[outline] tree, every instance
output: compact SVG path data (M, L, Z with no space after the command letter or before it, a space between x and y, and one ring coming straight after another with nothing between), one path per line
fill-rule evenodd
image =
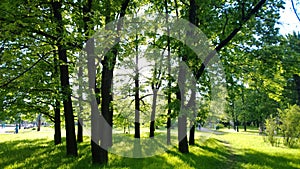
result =
M271 144L273 147L275 144L278 140L277 141L276 135L278 132L278 125L276 121L276 118L272 117L271 115L268 119L267 118L265 124L266 128L266 132L268 140Z
M62 39L64 36L64 27L62 13L62 2L52 2L51 4L53 12L54 18L55 23L57 23L57 27L56 30L58 34L57 40L57 44L59 60L61 63L59 67L60 67L60 77L62 89L62 93L64 96L63 103L65 116L66 136L67 150L67 154L69 155L78 156L77 147L75 131L74 116L73 112L71 96L71 92L69 78L69 77L68 63L66 45L65 47L62 43Z
M280 116L282 123L282 125L280 126L283 133L284 138L284 142L287 146L292 147L296 144L297 144L297 141L299 141L300 135L300 126L299 122L300 118L300 107L296 105L293 105L282 111L280 111Z

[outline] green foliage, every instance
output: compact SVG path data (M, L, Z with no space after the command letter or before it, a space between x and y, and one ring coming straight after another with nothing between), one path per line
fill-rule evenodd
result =
M292 147L299 143L300 137L300 107L296 105L292 105L294 106L290 106L286 109L282 111L280 111L281 119L282 123L281 127L282 133L283 131L284 142L287 146Z
M278 132L278 125L276 121L276 118L275 118L271 116L269 118L265 120L266 133L267 139L271 144L273 147L277 142L278 144L279 139L276 137Z
M217 124L216 126L216 130L218 130L224 128L224 125L222 124Z

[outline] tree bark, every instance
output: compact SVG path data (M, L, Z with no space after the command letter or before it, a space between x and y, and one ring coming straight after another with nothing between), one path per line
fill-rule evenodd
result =
M134 137L136 138L140 138L140 104L139 87L139 70L138 63L139 65L138 52L138 36L136 33L136 40L135 38L136 44L136 55L135 60L136 64L135 69L135 80L134 78L135 84L135 89L134 87L135 95L135 124L134 122L135 128L135 132Z
M190 145L195 145L195 125L194 122L190 130L189 144Z
M69 79L69 74L67 56L67 52L65 48L61 43L61 39L63 38L63 34L64 26L62 22L63 21L61 12L62 8L62 2L52 2L52 6L55 20L58 24L57 29L58 34L59 33L60 37L57 37L58 42L57 43L58 53L60 64L60 76L62 91L62 93L64 97L63 103L64 109L65 122L66 134L66 139L67 155L78 156L77 147L75 129L74 118L72 104L71 95L71 91Z
M112 55L106 54L101 62L102 66L102 70L101 89L101 98L102 96L101 104L101 108L102 118L100 118L106 121L106 122L101 123L100 129L101 135L101 140L100 155L101 159L100 164L104 164L108 162L108 153L107 151L108 147L112 146L112 141L113 109L111 103L113 101L112 90L113 71L115 65L118 52L118 42L108 53L112 52ZM106 4L107 14L106 12L105 21L107 25L111 20L111 11L110 10L111 4L109 0ZM125 16L125 12L128 6L129 2L129 0L125 0L121 5L120 18ZM117 32L119 32L121 28L121 22L119 19L117 26ZM120 41L119 40L119 37L117 37L116 42Z
M186 75L185 77L186 72L185 68L183 64L184 63L180 63L179 73L178 78L178 82L179 86L178 90L176 94L177 99L180 101L181 105L178 116L178 140L179 144L178 147L180 152L183 153L188 153L189 151L187 136L187 120L185 102L185 87ZM187 58L188 57L184 55L183 57L182 55L182 60L185 62ZM180 87L180 91L179 89Z
M294 78L296 85L296 89L298 97L298 101L296 102L299 107L300 105L300 76L296 74L292 75L294 76Z
M79 94L78 92L79 96L78 100L79 104L79 112L76 114L78 114L77 127L77 142L83 142L83 120L81 116L82 116L83 108L82 104L83 100L82 91L82 87L83 86L79 85ZM78 74L78 78L82 77L83 76L83 72L82 67L79 67Z
M187 108L191 111L192 119L190 120L191 126L189 138L189 145L195 145L195 119L197 115L196 112L196 85L195 81L192 85L192 90L190 100L188 104L188 107Z
M41 127L41 113L40 115L39 113L38 117L37 121L38 119L37 126L37 131L40 131Z
M89 95L91 107L91 144L92 160L93 164L101 164L102 162L102 158L103 158L100 153L101 149L100 144L100 135L102 131L100 127L100 113L98 110L98 106L95 95L95 88L96 80L95 82L96 76L95 56L94 49L94 40L93 38L89 40L88 39L86 46L87 53L88 59L88 73L89 81L88 79L89 85L89 91L90 95Z
M249 13L244 17L242 19L239 23L238 27L233 30L225 39L221 40L219 44L215 47L215 50L210 52L201 65L201 66L197 72L196 76L195 76L197 80L199 79L204 72L204 70L206 66L210 61L216 54L218 52L231 41L242 28L244 24L246 24L251 18L254 15L260 10L266 1L267 0L261 0L253 7L255 8L251 9Z
M156 111L157 97L158 89L154 88L153 91L153 95L152 110L151 115L150 130L150 138L153 138L154 137L155 125L155 117Z
M167 145L170 145L171 143L171 113L172 111L170 106L171 104L171 82L171 57L170 40L170 29L171 28L167 27L167 35L168 33L167 40L167 52L168 50L167 59L168 83L167 87L169 90L167 94L167 104L169 105L167 109ZM165 4L166 18L166 23L168 23L169 17L168 8L168 4L167 0L165 0ZM175 2L177 18L179 17L178 14L177 9L178 11L177 1L175 0Z
M60 113L60 103L56 98L55 102L54 113L55 113L54 122L55 120L54 125L54 131L55 129L54 138L54 144L57 145L61 143L61 128Z
M113 68L109 67L110 63L110 59L105 56L103 61L102 62L103 67L102 68L101 97L102 97L101 104L101 111L103 120L101 123L101 145L100 149L101 163L103 164L108 162L108 154L107 150L112 141L112 114L111 106L112 96L111 91L113 75ZM113 58L114 62L111 64L114 65L115 61L116 58Z
M83 119L79 117L78 118L78 122L77 120L78 125L77 132L77 142L79 143L83 142Z

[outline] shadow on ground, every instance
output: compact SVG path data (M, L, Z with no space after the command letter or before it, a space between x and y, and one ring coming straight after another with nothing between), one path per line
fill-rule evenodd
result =
M83 143L78 144L79 156L77 157L67 157L65 153L65 144L55 146L53 141L45 139L34 139L0 142L0 168L29 168L33 169L48 168L120 168L153 168L157 169L164 168L217 168L280 168L297 168L294 166L299 165L299 161L288 158L290 157L273 156L249 149L243 150L234 150L225 142L211 138L190 147L190 153L186 154L179 153L176 147L175 147L162 154L147 158L128 158L119 156L112 154L109 155L109 164L102 166L91 165L90 141L89 138L85 138ZM243 151L244 155L232 155L236 151Z

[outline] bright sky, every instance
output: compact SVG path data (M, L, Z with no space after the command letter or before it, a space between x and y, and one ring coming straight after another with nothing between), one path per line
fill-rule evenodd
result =
M285 9L281 11L281 17L279 21L282 24L277 26L280 28L280 33L285 35L286 34L290 33L290 34L294 32L292 31L299 32L300 30L300 22L297 18L296 15L293 10L291 0L285 0L286 4L285 5ZM298 1L296 0L294 0L294 3Z

